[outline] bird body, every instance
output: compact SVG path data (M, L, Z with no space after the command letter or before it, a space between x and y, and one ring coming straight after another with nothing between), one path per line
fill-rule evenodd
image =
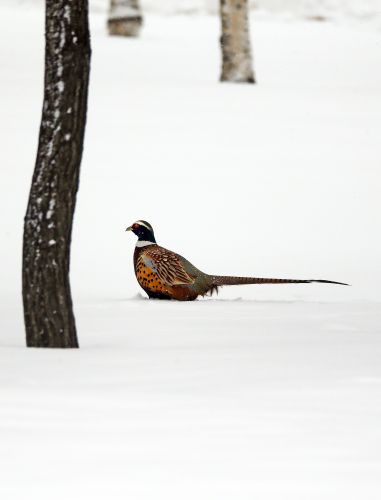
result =
M150 298L165 299L171 299L183 301L192 301L198 297L217 291L219 286L228 285L257 284L286 284L319 282L345 285L345 283L323 280L307 280L264 278L208 275L197 268L182 256L161 246L157 245L152 227L148 222L139 220L127 229L133 231L138 237L134 255L134 268L137 281Z
M195 300L198 295L204 295L211 289L211 281L209 276L199 270L183 257L156 244L152 244L144 247L136 247L134 254L134 265L137 281L150 298L155 298L183 300Z

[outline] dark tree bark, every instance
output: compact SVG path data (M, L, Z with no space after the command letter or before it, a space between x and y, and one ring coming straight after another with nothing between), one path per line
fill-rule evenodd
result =
M91 53L88 23L88 0L46 0L46 33L44 98L37 156L24 225L23 254L23 298L27 345L31 347L78 347L69 280L70 249L73 218L77 193L86 119L88 86Z
M252 64L251 46L249 28L248 0L220 0L221 34L220 40L222 52L222 68L220 80L228 82L245 83L255 83L255 79Z
M139 35L143 22L140 6L140 0L111 0L109 14L107 23L108 29L110 35L132 37L136 37Z

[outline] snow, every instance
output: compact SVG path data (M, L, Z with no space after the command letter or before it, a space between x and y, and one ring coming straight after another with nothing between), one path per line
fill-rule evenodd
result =
M108 15L108 19L122 19L132 17L140 16L141 14L140 10L136 8L122 3L121 5L116 5L109 10Z
M278 18L252 19L254 62L258 86L219 84L218 18L197 16L147 16L141 40L107 37L104 14L94 12L91 19L93 53L88 124L73 239L71 274L81 350L70 351L25 349L20 291L22 224L35 157L42 101L44 16L41 8L0 5L0 43L1 223L3 237L0 249L0 497L7 500L48 499L221 500L324 500L379 500L381 492L381 405L380 208L380 115L381 93L380 34L371 30L302 21L284 22ZM158 242L184 255L198 267L210 273L280 277L330 279L350 282L352 287L309 285L232 287L222 289L217 299L185 303L149 301L140 296L131 265L136 239L125 228L142 217L153 225Z
M286 18L306 18L320 20L325 20L327 19L337 21L362 23L376 27L376 29L381 29L381 7L380 0L249 0L249 4L252 11L259 15L277 15ZM143 12L154 12L162 14L185 13L183 14L196 13L210 13L215 14L219 8L219 0L162 0L158 2L155 0L142 0ZM93 0L92 6L100 11L105 9L109 0Z
M285 20L291 20L300 18L318 21L331 21L346 24L364 25L365 29L374 28L379 31L381 30L381 0L249 0L249 7L254 12L257 19L275 15ZM188 15L201 14L217 14L219 7L219 0L140 0L141 9L144 17L153 13L163 15L184 14ZM92 12L107 15L110 7L110 0L90 0L89 5ZM38 6L43 7L44 0L2 0L3 5L20 5L23 9Z
M49 200L49 208L46 214L46 219L51 219L54 213L55 203L56 205L56 200L53 198Z
M380 492L380 341L373 325L380 322L380 313L371 305L352 305L280 302L206 301L191 304L151 302L144 300L103 300L79 305L78 312L82 348L76 352L23 350L15 338L9 337L2 350L1 459L2 481L0 487L3 498L50 498L64 499L69 498L204 499L258 498L313 499L377 499ZM16 310L10 309L7 316L14 319Z

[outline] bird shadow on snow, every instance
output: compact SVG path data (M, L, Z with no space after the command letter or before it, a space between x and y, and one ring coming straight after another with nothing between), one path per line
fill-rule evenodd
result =
M259 304L321 304L330 303L327 301L299 299L251 299L243 298L239 296L234 298L201 297L193 301L183 301L169 300L151 299L138 292L136 295L124 298L114 298L105 299L105 302L122 303L137 302L169 304L206 304L211 303L215 304L222 303L236 303Z

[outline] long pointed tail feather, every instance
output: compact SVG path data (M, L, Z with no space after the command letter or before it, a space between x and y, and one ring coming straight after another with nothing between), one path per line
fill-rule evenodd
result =
M265 278L247 277L221 276L212 276L213 285L217 286L230 285L260 284L290 284L317 283L323 283L344 285L348 286L348 284L334 281L309 279L308 280L288 279Z

